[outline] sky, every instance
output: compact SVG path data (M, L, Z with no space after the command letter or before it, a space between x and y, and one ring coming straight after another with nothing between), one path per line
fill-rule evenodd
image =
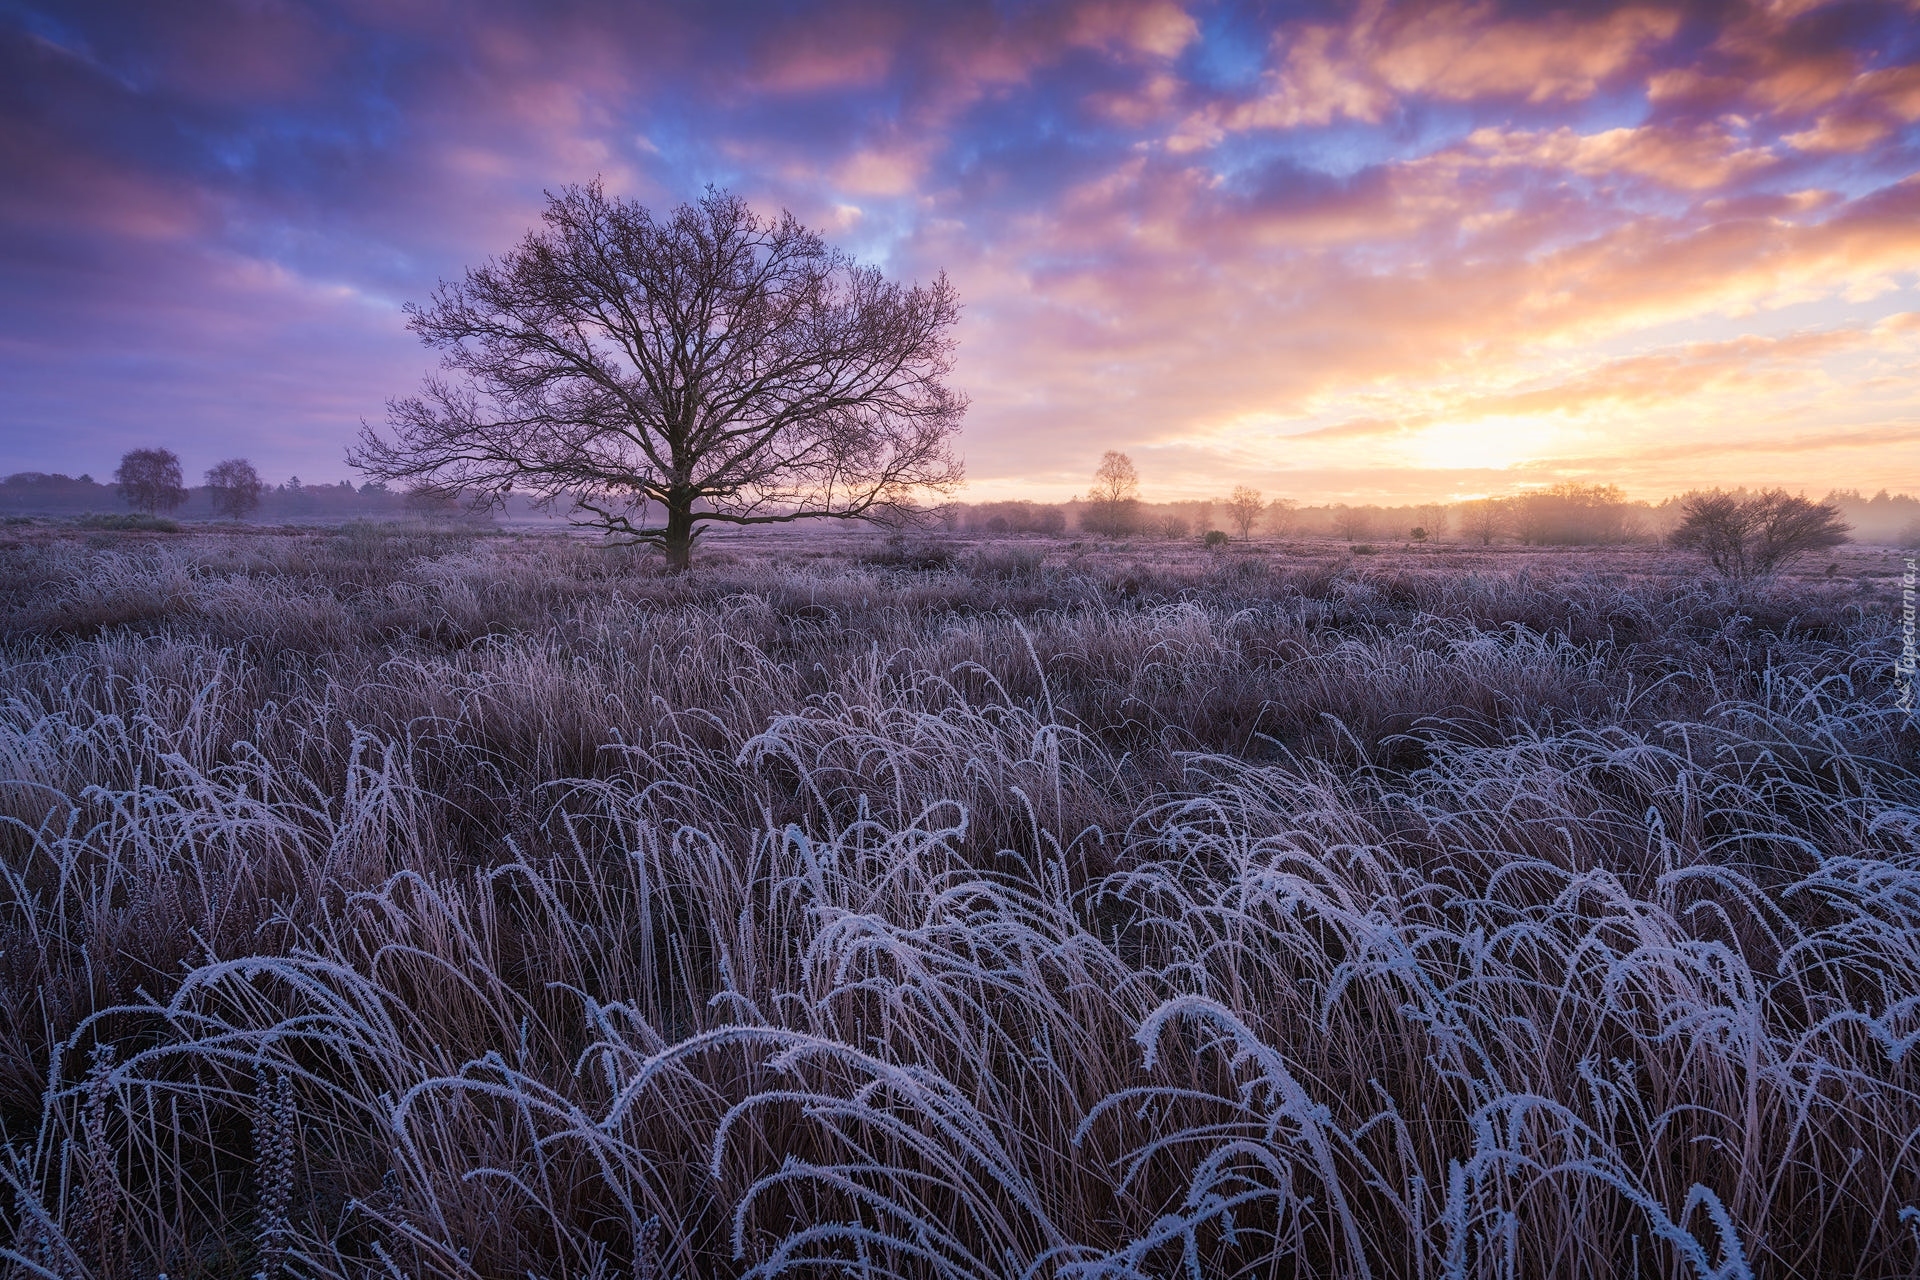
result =
M1128 451L1150 500L1211 497L1242 483L1307 502L1445 501L1569 480L1618 484L1634 497L1741 483L1920 491L1920 3L1266 5L1139 0L973 3L201 0L76 3L0 0L0 469L109 473L124 449L162 444L179 452L191 479L223 457L249 456L269 478L349 479L345 447L436 363L405 328L401 306L515 244L537 221L544 191L599 176L610 192L665 210L715 185L799 218L902 282L948 272L964 306L953 383L967 393L965 500L1062 500L1084 490L1104 449Z

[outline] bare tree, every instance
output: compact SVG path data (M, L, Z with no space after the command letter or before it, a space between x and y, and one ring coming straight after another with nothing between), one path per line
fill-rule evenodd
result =
M1558 504L1543 492L1521 493L1505 501L1505 528L1524 545L1544 544L1549 539L1549 533L1555 529Z
M1137 471L1131 459L1124 453L1110 450L1105 452L1094 474L1094 484L1088 496L1088 510L1082 519L1082 526L1093 532L1113 536L1132 531L1137 522L1139 480Z
M443 354L448 377L429 377L420 396L389 402L390 439L368 427L348 460L371 475L495 504L519 488L543 506L566 506L574 523L635 543L660 546L674 570L686 569L697 533L709 524L758 525L812 518L875 519L924 516L919 498L957 485L963 468L950 449L966 400L946 386L959 303L945 276L906 289L829 246L789 214L762 220L738 197L716 190L660 219L638 203L607 197L598 182L548 195L544 224L515 248L407 309L410 328Z
M1260 491L1243 485L1235 487L1225 505L1229 521L1239 530L1243 541L1250 540L1251 530L1266 508Z
M204 477L215 515L238 520L252 513L260 504L264 483L253 465L247 459L235 458L222 461L206 471Z
M132 449L124 454L114 476L122 497L133 509L151 514L174 510L187 500L179 458L170 449Z
M1365 508L1347 506L1343 504L1335 507L1332 524L1335 533L1349 541L1370 536L1373 528L1372 513Z
M1285 537L1293 533L1299 523L1298 504L1294 499L1284 498L1276 498L1269 503L1267 509L1267 522L1269 531L1278 537Z
M1484 498L1462 503L1460 509L1460 526L1463 534L1484 546L1489 545L1507 529L1509 524L1508 504L1502 499Z
M1748 496L1718 492L1694 494L1682 501L1682 522L1669 536L1670 546L1703 554L1718 573L1737 580L1767 577L1808 552L1826 549L1847 542L1849 527L1834 508L1775 489Z
M1436 541L1442 540L1447 532L1450 520L1450 510L1446 504L1438 503L1420 505L1415 511L1418 526L1424 529L1428 537Z

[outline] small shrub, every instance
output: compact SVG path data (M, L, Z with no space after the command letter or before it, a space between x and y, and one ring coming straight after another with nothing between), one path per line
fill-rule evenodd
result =
M1209 548L1214 548L1224 546L1229 542L1229 535L1222 530L1214 529L1207 532L1203 538L1204 545Z
M1352 553L1356 555L1372 555L1377 554L1379 549L1375 545L1364 543L1358 543L1351 547Z

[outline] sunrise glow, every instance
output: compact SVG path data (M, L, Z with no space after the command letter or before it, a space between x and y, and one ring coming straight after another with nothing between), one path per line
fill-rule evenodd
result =
M347 442L430 367L398 308L512 243L536 220L543 190L601 175L611 191L665 208L718 184L800 218L900 279L949 273L964 305L955 382L973 401L962 440L970 500L1070 497L1106 448L1130 450L1152 499L1213 496L1241 479L1307 501L1424 501L1571 479L1608 482L1649 498L1709 483L1920 490L1920 20L1906 4L1585 5L1254 6L1094 0L1054 5L504 5L458 12L431 5L6 6L0 13L0 290L0 439L9 469L107 472L125 448L169 443L192 472L244 452L273 478L345 479Z

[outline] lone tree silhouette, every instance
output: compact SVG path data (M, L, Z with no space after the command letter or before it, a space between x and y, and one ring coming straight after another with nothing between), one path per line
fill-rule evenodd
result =
M1094 483L1088 498L1088 510L1081 520L1084 528L1110 537L1131 532L1137 523L1139 479L1135 465L1126 453L1107 450L1094 474Z
M1225 506L1229 520L1239 531L1243 541L1250 540L1251 530L1265 509L1261 492L1241 484L1235 487Z
M215 516L238 520L253 512L260 504L264 483L251 462L245 459L236 458L222 461L206 471L204 477Z
M170 449L133 449L124 454L114 476L122 497L133 509L155 515L175 509L187 500L179 458Z
M428 304L408 306L409 327L443 355L444 376L429 377L421 395L389 402L390 438L368 426L348 461L372 476L488 504L519 488L544 507L565 506L573 523L663 550L671 569L685 570L697 533L709 524L756 525L816 518L859 519L915 518L920 495L953 489L963 472L950 447L967 402L943 382L950 370L958 300L945 276L906 289L828 245L789 214L763 220L735 195L716 190L660 219L638 203L607 197L598 181L548 194L543 227L503 256L438 287Z
M1776 489L1745 497L1717 491L1691 495L1682 503L1682 521L1669 536L1669 545L1704 555L1716 571L1729 578L1743 580L1767 577L1807 553L1848 542L1849 526L1842 521L1836 509Z

